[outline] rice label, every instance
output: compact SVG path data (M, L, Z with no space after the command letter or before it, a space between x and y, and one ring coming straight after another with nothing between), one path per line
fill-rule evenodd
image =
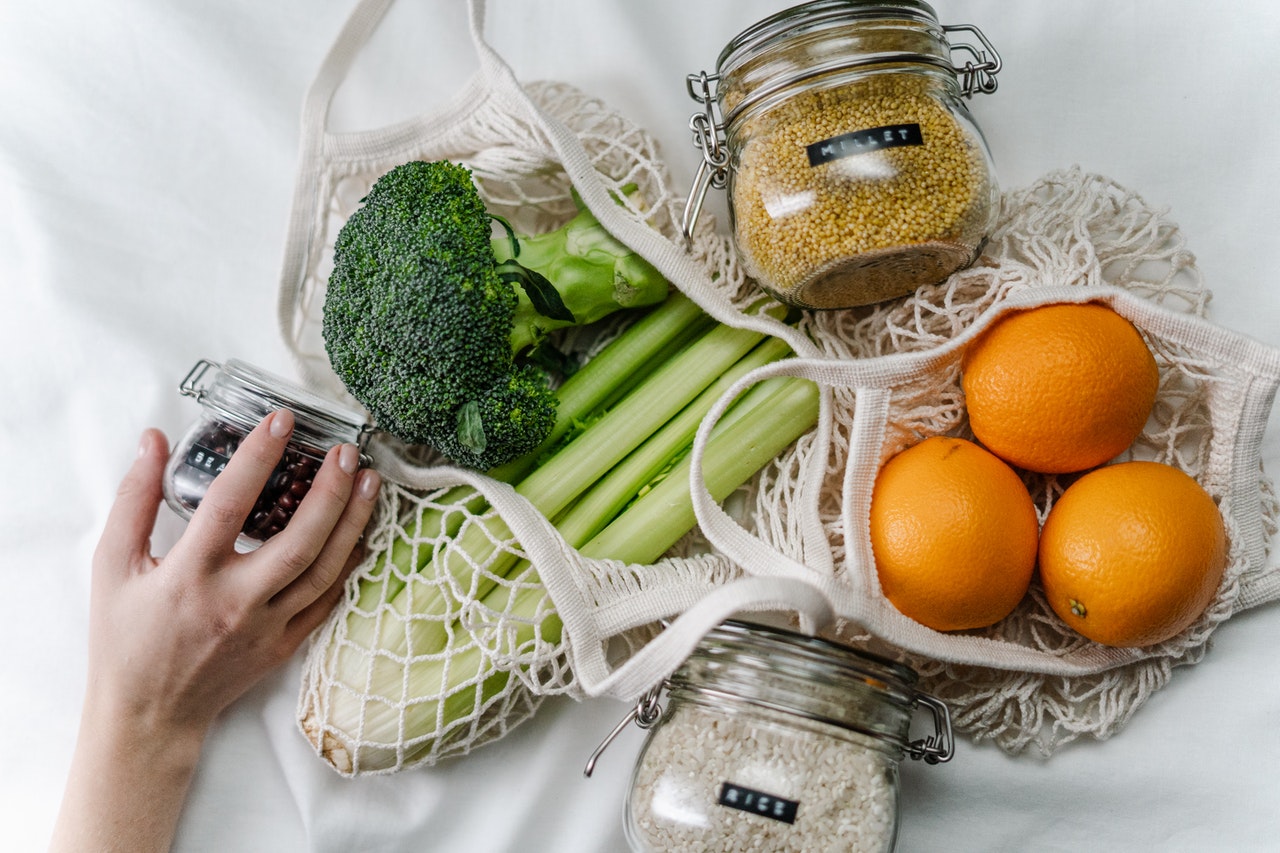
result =
M211 449L196 443L191 446L185 458L185 464L200 471L216 475L224 469L229 461L229 457L218 453Z
M907 146L919 146L925 144L919 123L910 123L876 127L842 134L807 145L806 150L810 166L814 167L849 156L889 148Z
M720 788L718 804L792 825L796 819L799 802L758 791L725 781Z

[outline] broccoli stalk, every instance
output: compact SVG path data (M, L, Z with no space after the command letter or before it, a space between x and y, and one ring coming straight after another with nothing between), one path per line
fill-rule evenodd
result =
M466 168L446 161L415 161L398 166L378 179L338 234L323 312L322 333L331 365L354 398L367 408L380 429L408 443L430 445L458 464L487 470L527 453L544 441L555 424L558 399L546 371L528 357L556 329L595 322L616 310L653 305L667 298L668 284L656 269L609 235L585 207L558 231L533 237L517 236L505 222L489 214Z
M542 345L551 332L568 326L592 324L621 308L643 307L660 299L667 286L650 264L612 236L574 194L579 213L554 232L531 236L518 236L504 219L493 217L505 233L490 241L500 274L511 283L520 285L510 341L515 354L529 352ZM610 281L612 290L601 286ZM658 281L663 289L655 292Z

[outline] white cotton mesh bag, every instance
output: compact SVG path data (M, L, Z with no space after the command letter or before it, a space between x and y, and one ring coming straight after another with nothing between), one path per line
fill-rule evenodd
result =
M451 159L471 167L487 204L527 234L557 226L572 213L574 189L613 234L642 254L716 320L784 337L798 357L754 371L727 393L702 425L693 449L690 482L699 528L652 566L588 559L567 545L551 524L511 487L383 437L372 448L385 485L366 537L367 556L348 582L346 596L309 646L299 698L298 724L320 756L342 775L387 773L460 755L496 739L530 716L546 695L640 697L670 674L709 629L730 616L755 610L790 616L800 626L906 660L922 674L924 688L948 703L957 729L1016 753L1035 743L1046 755L1077 736L1109 737L1182 664L1201 660L1213 630L1232 614L1280 596L1280 566L1272 549L1280 507L1260 461L1260 442L1280 377L1280 352L1206 321L1207 295L1176 227L1132 192L1080 169L1057 173L1005 197L998 227L979 264L906 299L861 310L806 314L796 327L739 309L759 294L710 220L702 221L688 250L678 235L683 206L648 134L598 100L562 83L520 84L483 39L483 3L472 2L470 24L481 68L449 109L380 130L339 134L326 129L328 100L391 0L362 1L327 57L304 105L300 168L281 285L280 324L304 382L325 394L346 396L327 361L320 335L321 312L336 234L377 176L411 159ZM901 616L879 592L866 527L871 487L881 460L928 434L968 435L957 366L964 346L1001 312L1048 302L1102 300L1136 324L1155 353L1163 376L1156 413L1129 455L1169 462L1193 475L1220 504L1230 536L1229 564L1219 593L1197 623L1176 638L1147 649L1112 649L1085 641L1056 619L1035 588L1014 614L986 631L942 635ZM700 474L710 430L738 391L778 374L807 378L822 389L818 424L722 507L710 498ZM1062 489L1053 477L1028 480L1042 518ZM617 189L634 184L647 208L614 204ZM588 355L602 342L581 337L563 342Z

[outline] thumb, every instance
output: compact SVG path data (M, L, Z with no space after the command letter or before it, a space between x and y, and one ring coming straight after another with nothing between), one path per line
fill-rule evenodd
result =
M102 561L121 570L127 570L135 566L137 560L150 558L150 539L162 497L162 477L168 454L168 445L165 436L159 430L149 429L142 434L136 458L121 482L95 554L95 562Z

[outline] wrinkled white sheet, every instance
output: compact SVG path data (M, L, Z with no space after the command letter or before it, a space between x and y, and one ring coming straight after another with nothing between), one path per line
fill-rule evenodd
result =
M145 425L179 433L196 412L174 387L196 359L238 357L280 372L290 369L275 323L276 283L291 197L301 96L353 0L195 3L8 0L0 5L0 592L5 598L0 627L0 848L42 850L55 814L75 734L84 674L89 558L117 482ZM1148 0L1070 0L1054 4L937 0L943 21L979 23L1004 56L999 92L973 102L1007 187L1025 185L1046 171L1077 164L1137 189L1181 224L1214 297L1211 317L1222 325L1280 345L1276 223L1280 202L1279 6L1267 0L1226 4ZM1183 670L1110 742L1080 742L1047 761L963 742L951 765L905 767L902 851L1251 851L1280 849L1280 664L1275 653L1280 611L1275 605L1239 616L1219 631L1204 663ZM211 736L179 832L181 851L621 851L622 798L641 734L633 728L614 744L591 781L581 778L582 762L625 709L618 702L554 702L509 738L447 766L358 781L341 780L315 757L294 727L297 661L232 708ZM697 162L688 134L684 74L710 67L735 32L784 5L776 0L542 0L492 0L488 37L523 79L563 79L606 99L658 135L677 181L687 187ZM460 0L402 0L381 28L334 106L338 126L363 129L396 120L445 101L474 67ZM1280 425L1272 423L1264 450L1267 469L1280 474ZM171 543L180 526L164 514L156 545Z

